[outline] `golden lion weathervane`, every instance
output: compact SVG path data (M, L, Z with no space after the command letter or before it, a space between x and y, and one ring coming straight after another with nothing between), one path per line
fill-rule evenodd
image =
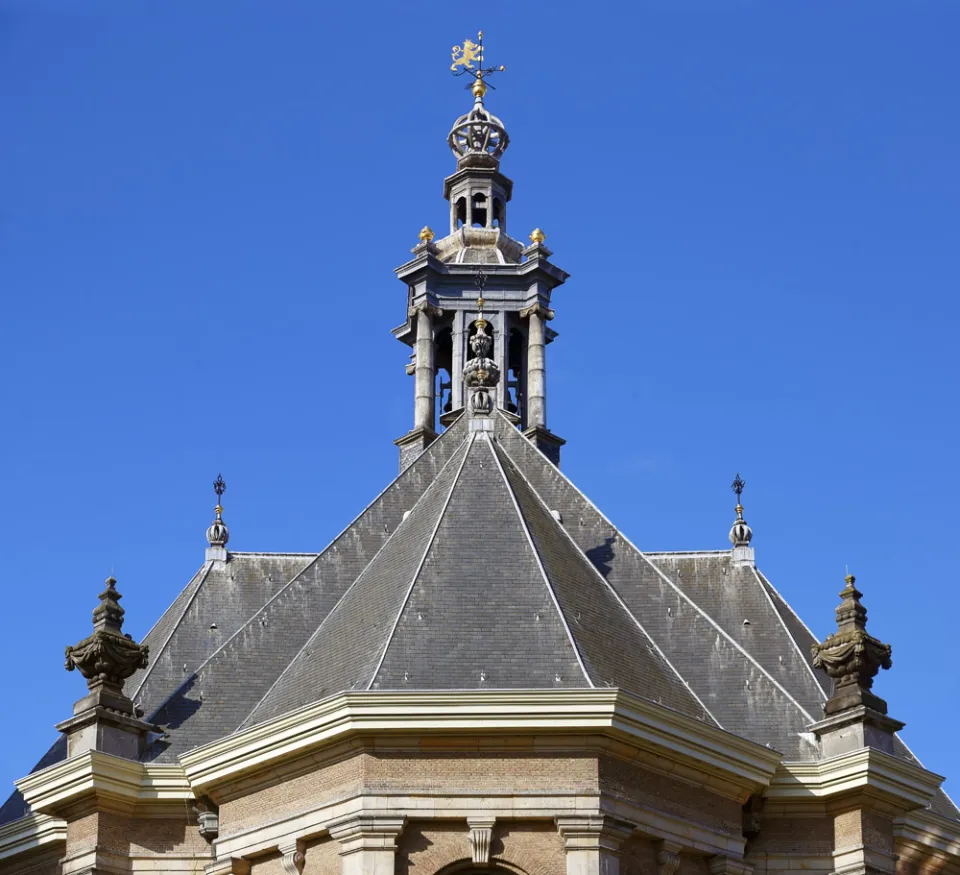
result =
M476 80L471 86L478 97L482 97L488 85L483 80L496 72L501 72L505 70L504 66L483 68L483 32L479 31L477 43L469 39L464 39L462 46L458 45L452 48L452 58L453 62L450 68L454 76L468 74Z

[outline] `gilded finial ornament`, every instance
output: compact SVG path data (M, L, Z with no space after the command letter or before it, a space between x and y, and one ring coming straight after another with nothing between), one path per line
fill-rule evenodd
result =
M207 530L207 538L211 547L224 547L229 539L229 531L222 518L223 508L221 502L222 496L226 489L226 484L220 473L212 485L217 496L217 503L215 507L215 519Z
M479 30L476 42L466 37L461 45L455 45L452 49L452 63L450 68L454 76L459 76L467 73L476 80L471 86L476 100L482 100L488 86L484 80L496 72L502 72L506 69L503 65L487 68L483 68L483 32Z
M737 515L728 537L734 547L744 547L749 546L753 536L752 530L743 517L744 508L741 502L741 496L746 484L738 472L730 487L737 497L737 504L735 510Z
M429 243L433 241L435 235L431 228L425 225L419 233L419 240L423 243Z
M533 230L529 236L529 239L535 244L541 244L545 242L546 236L544 232L538 227Z

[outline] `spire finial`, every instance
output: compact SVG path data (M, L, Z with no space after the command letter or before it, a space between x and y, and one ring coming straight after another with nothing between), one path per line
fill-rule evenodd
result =
M881 642L866 632L867 611L860 601L862 594L855 586L856 578L848 573L845 578L845 588L840 592L841 604L836 608L837 632L828 636L823 643L812 645L813 666L824 669L835 682L835 692L825 705L825 714L830 715L856 707L865 706L886 715L886 702L870 692L874 678L881 669L889 669L892 665L890 645Z
M210 547L207 552L207 559L226 559L226 545L229 540L229 531L222 518L223 508L221 502L222 496L226 489L226 484L220 473L213 483L213 488L217 496L217 503L215 507L215 519L207 530L206 534Z
M546 236L544 232L538 227L531 232L529 238L533 244L541 244L545 242Z
M729 538L734 547L748 547L753 535L752 531L743 518L743 507L741 501L741 497L746 484L738 472L730 488L737 495L737 504L735 510L737 516L729 534Z
M479 314L475 324L484 328L489 324L483 317L483 308L486 304L483 294L487 277L482 267L478 267L475 276L475 285L478 291L477 306Z
M448 136L448 143L460 161L484 162L489 166L491 159L496 162L508 145L508 137L501 121L487 111L482 102L488 88L495 87L487 81L494 73L504 71L506 67L484 67L483 32L479 31L476 42L468 38L462 44L453 47L451 70L454 76L468 75L471 80L469 86L474 96L474 107L469 113L459 118Z

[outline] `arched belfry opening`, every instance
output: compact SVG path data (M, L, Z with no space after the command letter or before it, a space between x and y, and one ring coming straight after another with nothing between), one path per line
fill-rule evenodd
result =
M487 196L483 193L474 193L472 201L472 227L487 227L488 213L488 205Z
M436 419L435 428L439 429L440 425L439 419L443 414L451 412L453 404L453 335L451 326L446 326L437 330L435 334L436 394Z

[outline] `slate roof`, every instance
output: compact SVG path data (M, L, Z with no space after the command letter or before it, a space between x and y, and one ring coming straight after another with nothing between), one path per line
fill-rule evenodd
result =
M732 564L730 552L642 553L503 416L492 435L469 433L463 418L452 425L324 550L315 554L230 553L230 562L204 565L144 639L151 651L150 666L128 681L127 691L165 732L144 758L169 763L186 750L348 689L516 689L615 686L782 752L790 760L816 756L804 728L819 717L832 684L809 660L814 637L760 571ZM0 810L0 824L23 815L23 802L16 793ZM957 809L941 791L932 805L937 814L960 820ZM37 768L62 760L66 748L58 741ZM917 761L898 739L898 755Z

